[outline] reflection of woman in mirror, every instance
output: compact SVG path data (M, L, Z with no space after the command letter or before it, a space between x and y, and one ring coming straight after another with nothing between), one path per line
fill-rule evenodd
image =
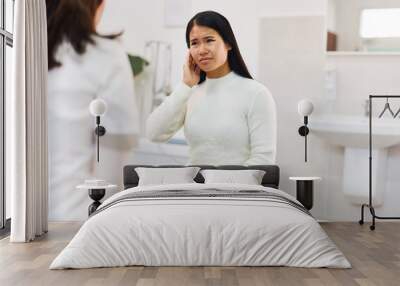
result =
M100 175L95 168L107 167L109 176L100 179L112 180L112 176L121 176L123 164L121 160L122 156L120 147L110 148L113 158L105 158L105 142L116 137L128 141L138 132L137 123L137 108L134 97L133 77L127 56L120 44L113 39L119 35L101 36L96 32L96 26L99 22L104 8L104 0L46 0L48 24L48 87L49 167L50 184L49 189L49 219L54 220L83 220L87 218L87 208L91 201L88 197L87 192L75 190L76 186L85 180ZM106 135L101 140L101 154L99 167L95 167L95 145L94 136L95 118L89 113L89 103L96 98L102 98L107 104L107 112L101 121L107 131ZM114 180L109 183L119 183Z
M186 31L186 40L189 50L183 72L183 81L176 89L148 118L146 134L149 139L160 142L166 141L170 138L183 126L185 135L190 148L190 164L207 164L216 165L229 164L250 165L275 163L276 151L276 109L274 100L266 87L252 79L242 58L234 35L230 25L225 17L213 11L207 11L196 14L189 22Z

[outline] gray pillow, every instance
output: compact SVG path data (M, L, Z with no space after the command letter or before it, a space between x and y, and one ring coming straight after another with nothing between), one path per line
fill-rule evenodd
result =
M257 185L261 185L264 176L266 172L262 170L223 170L207 169L200 172L204 178L206 183L233 183L240 184Z
M134 169L138 175L139 179L138 186L154 185L177 184L192 183L196 183L193 179L195 178L200 169L199 167L184 167L158 168L154 168L138 167Z

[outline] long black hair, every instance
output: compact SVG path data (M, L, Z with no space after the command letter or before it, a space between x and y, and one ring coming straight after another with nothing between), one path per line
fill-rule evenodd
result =
M112 39L121 35L123 33L102 36L96 33L94 22L97 8L103 3L103 0L46 0L47 20L48 42L48 66L49 70L53 68L61 66L61 63L56 60L55 56L58 46L65 40L71 43L74 50L79 54L85 53L87 44L96 44L92 36L95 35Z
M186 29L186 39L187 47L190 48L190 33L194 25L203 26L210 28L216 31L222 38L226 44L230 45L231 48L228 52L228 62L230 69L239 75L246 78L253 79L248 70L239 50L236 39L230 24L226 18L222 15L214 11L206 11L196 14L188 23ZM203 71L201 71L199 84L206 80L206 73Z

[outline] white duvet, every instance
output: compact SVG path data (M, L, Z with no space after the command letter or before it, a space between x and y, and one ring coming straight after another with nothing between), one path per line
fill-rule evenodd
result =
M103 267L135 265L156 266L211 266L281 266L351 268L350 264L341 252L330 239L314 218L290 205L257 199L210 198L156 199L121 202L111 206L88 219L72 240L50 265L50 269ZM130 192L174 190L203 190L208 188L222 190L263 190L276 193L296 201L293 197L279 190L261 186L230 184L180 184L174 185L136 187L118 193L106 200L100 207L107 206L110 202Z

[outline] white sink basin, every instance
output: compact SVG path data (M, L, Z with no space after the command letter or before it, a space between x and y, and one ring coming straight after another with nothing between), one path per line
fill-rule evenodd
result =
M324 139L331 144L344 147L363 148L368 148L369 144L369 118L367 117L344 115L332 115L328 116L311 116L309 119L309 125L310 131ZM400 119L384 118L372 118L373 149L377 149L386 148L400 143Z

